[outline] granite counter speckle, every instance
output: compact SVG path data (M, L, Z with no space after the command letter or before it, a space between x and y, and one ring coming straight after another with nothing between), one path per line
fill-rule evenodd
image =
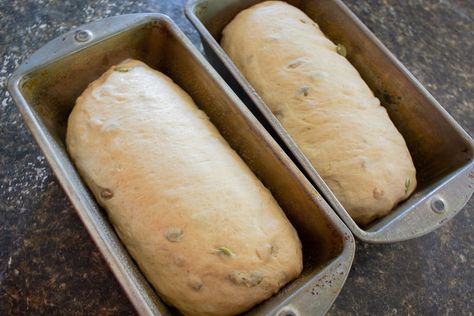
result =
M76 26L104 17L127 13L160 11L171 16L196 45L200 45L197 34L184 16L182 8L184 1L161 1L157 0L129 1L27 0L27 1L0 1L0 311L1 315L19 314L118 315L135 314L133 308L90 238L23 122L6 89L6 80L16 67L32 53L53 38ZM474 310L474 245L472 211L474 204L472 199L457 216L435 232L415 240L387 245L375 245L358 242L354 264L346 285L330 311L330 315L370 314L375 315L471 315ZM474 59L474 2L462 0L372 0L366 1L346 0L345 2L355 13L412 72L464 128L472 136L474 129Z

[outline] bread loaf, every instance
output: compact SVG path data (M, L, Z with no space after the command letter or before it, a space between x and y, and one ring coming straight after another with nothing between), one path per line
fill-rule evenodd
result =
M405 199L416 189L416 171L409 152L402 136L391 121L386 111L356 70L345 57L338 53L338 47L323 34L316 23L298 9L284 2L276 1L266 1L241 12L224 28L221 45L242 73L279 120L354 220L360 224L366 224L392 210L396 204Z
M298 276L302 269L301 244L294 229L273 197L238 155L234 152L205 115L187 94L168 77L138 61L129 60L109 70L89 86L78 99L68 121L66 142L68 151L81 174L98 201L105 209L118 235L147 278L166 302L176 307L186 315L231 315L240 313L274 294L285 284Z

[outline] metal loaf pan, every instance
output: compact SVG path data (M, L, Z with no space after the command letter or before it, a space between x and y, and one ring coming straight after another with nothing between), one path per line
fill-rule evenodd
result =
M116 235L105 214L100 208L80 177L68 156L64 143L67 119L76 99L88 85L110 67L127 58L136 58L165 73L190 94L198 105L210 118L225 138L273 194L298 232L303 244L304 270L300 277L283 288L279 293L248 312L253 315L315 315L325 313L338 294L345 281L353 259L355 245L352 234L254 117L172 21L168 17L158 14L134 14L109 18L82 26L52 41L32 55L10 78L8 89L61 184L75 207L81 219L115 275L139 313L143 315L168 315L178 313L165 306L144 278Z
M222 31L237 13L263 0L191 0L186 7L186 14L200 34L206 54L211 63L292 158L298 163L302 170L322 194L356 236L364 241L381 243L405 240L423 235L439 227L462 209L473 193L474 165L473 158L474 144L471 138L440 105L429 93L350 10L339 0L293 0L287 2L299 8L319 24L320 28L333 42L343 44L347 49L347 58L355 67L388 111L390 117L404 137L414 160L417 171L418 186L416 192L406 201L398 205L392 213L365 227L358 226L334 195L283 127L219 45Z

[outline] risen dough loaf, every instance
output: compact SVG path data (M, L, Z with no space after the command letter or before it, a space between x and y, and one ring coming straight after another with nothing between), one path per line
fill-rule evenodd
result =
M337 53L336 47L320 30L317 24L297 8L280 1L269 1L254 6L239 13L223 30L222 47L289 133L352 217L360 224L367 224L375 218L385 215L399 202L407 198L416 188L416 171L404 140L389 118L386 111L347 59Z
M294 229L271 194L232 149L189 96L166 76L140 62L129 60L109 70L89 86L78 99L69 119L66 139L68 150L80 172L99 202L106 210L119 236L148 279L164 299L187 315L229 315L243 312L276 292L285 284L299 275L302 269L301 244Z

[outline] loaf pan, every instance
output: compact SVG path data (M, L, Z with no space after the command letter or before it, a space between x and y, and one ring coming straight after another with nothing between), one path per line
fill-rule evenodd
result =
M200 34L207 57L211 63L291 157L297 162L301 169L336 211L355 236L367 242L383 243L400 241L418 237L436 229L460 211L469 200L474 190L473 140L454 120L413 76L348 8L339 0L286 1L303 11L318 24L323 32L335 43L344 45L347 50L347 57L386 108L390 117L405 139L417 169L418 186L414 194L406 201L398 205L393 212L365 227L356 224L305 156L269 109L219 45L223 28L242 10L263 1L251 0L199 0L187 2L186 14Z
M354 242L352 234L277 144L171 20L166 16L158 14L134 14L109 18L82 26L52 41L32 55L10 78L8 88L33 135L43 151L57 177L76 209L85 226L136 309L141 315L168 315L178 313L164 305L140 272L115 233L104 212L100 208L82 180L67 154L64 141L67 119L77 98L88 85L110 67L127 58L139 59L168 75L191 95L196 103L210 118L225 138L272 193L298 232L303 244L304 268L302 275L282 289L279 293L250 311L250 315L316 315L325 313L338 294L348 274L354 254Z

